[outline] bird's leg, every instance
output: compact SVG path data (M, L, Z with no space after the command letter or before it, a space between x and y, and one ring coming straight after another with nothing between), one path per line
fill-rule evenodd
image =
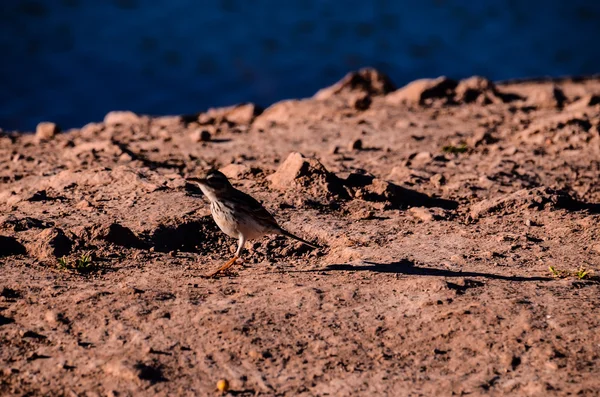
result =
M217 274L226 272L230 267L234 265L237 260L240 259L241 254L243 250L246 240L244 236L240 234L240 235L238 243L238 248L233 258L227 262L217 270L209 275L207 276L211 278L216 276Z
M218 269L212 273L207 276L207 277L211 278L215 277L219 273L227 271L236 261L238 258L238 256L234 256L233 258L228 261Z

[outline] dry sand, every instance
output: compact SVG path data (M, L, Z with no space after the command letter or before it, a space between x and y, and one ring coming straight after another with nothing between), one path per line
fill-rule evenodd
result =
M599 281L600 263L600 79L513 82L496 85L478 77L459 82L443 79L419 81L397 90L389 79L373 70L362 70L308 99L280 102L264 110L249 104L187 116L153 117L113 111L101 122L61 133L51 124L39 126L37 134L0 134L0 395L61 396L215 395L217 380L228 379L234 396L475 395L598 395L600 391ZM325 246L318 251L279 236L249 243L244 266L236 267L236 275L209 280L202 277L231 257L237 243L217 230L203 195L183 178L209 167L222 168L236 186L258 198L289 231ZM91 257L90 269L61 270L59 257L70 267L88 251ZM593 271L580 279L575 273L582 269Z

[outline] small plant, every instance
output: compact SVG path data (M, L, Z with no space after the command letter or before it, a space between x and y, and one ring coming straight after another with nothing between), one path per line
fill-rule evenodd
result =
M58 259L58 268L62 270L64 270L68 268L68 262L66 257L64 256Z
M458 146L450 145L445 146L442 148L442 152L455 154L464 153L468 150L468 146L467 145L463 143Z
M582 265L575 273L575 274L580 280L588 278L591 274L591 270L587 269L585 269Z
M549 266L549 270L554 277L561 278L565 278L570 276L575 277L581 280L587 279L591 279L592 277L591 275L592 271L581 266L577 271L571 272L564 270L560 270L553 266Z
M62 270L74 270L80 272L88 272L96 269L97 267L93 260L91 252L85 252L73 262L69 262L67 258L64 256L58 259L58 268Z

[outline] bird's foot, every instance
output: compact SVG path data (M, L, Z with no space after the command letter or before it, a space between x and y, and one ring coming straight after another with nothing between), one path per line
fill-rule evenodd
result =
M231 275L235 274L229 269L236 263L236 261L241 258L235 256L218 269L212 273L211 273L205 277L208 278L215 278L220 275Z

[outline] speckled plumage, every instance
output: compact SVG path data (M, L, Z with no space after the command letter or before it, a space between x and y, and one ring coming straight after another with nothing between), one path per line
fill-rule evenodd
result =
M249 195L233 187L225 175L218 171L211 171L203 178L188 178L189 181L197 183L210 202L211 211L213 218L221 230L229 236L238 239L238 248L233 259L227 262L215 272L211 276L225 271L234 264L236 260L240 258L246 241L260 238L270 234L280 234L297 240L314 248L319 247L294 235L279 226L276 220L259 202Z

